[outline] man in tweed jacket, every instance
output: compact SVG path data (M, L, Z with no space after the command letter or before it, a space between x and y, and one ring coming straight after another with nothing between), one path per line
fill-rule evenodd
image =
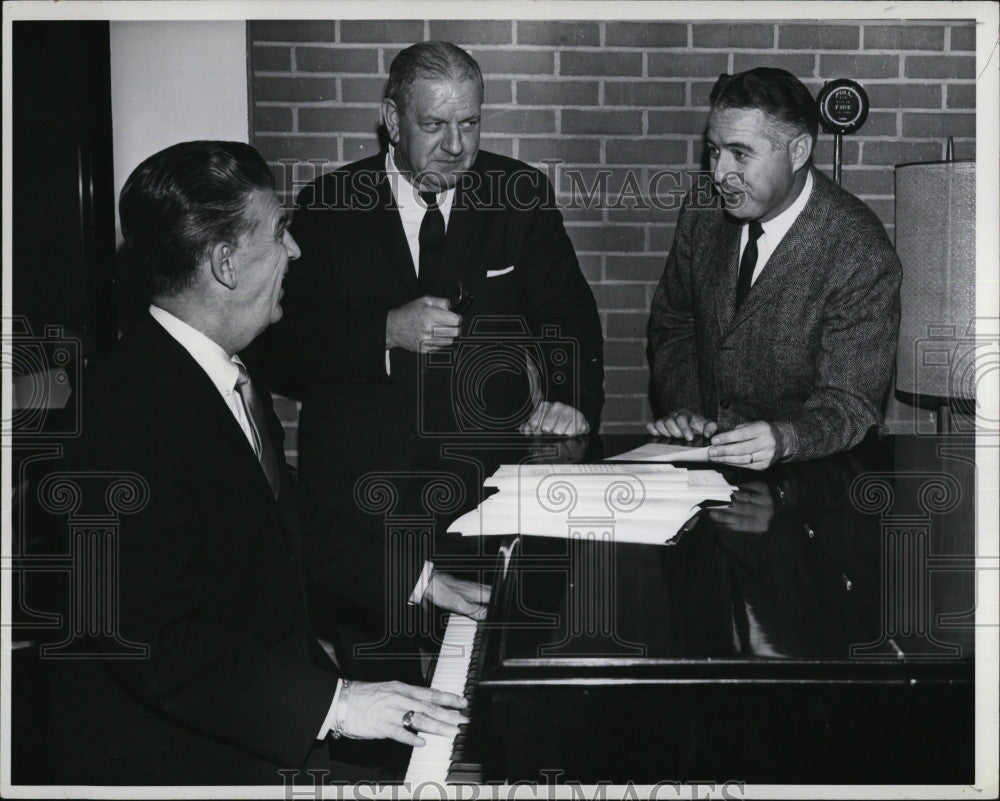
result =
M662 416L648 427L653 434L690 439L698 434L711 439L710 460L762 470L778 461L811 459L847 449L858 443L872 426L878 426L895 356L899 319L900 262L879 220L867 206L812 167L812 151L818 128L818 107L804 85L784 69L758 68L732 76L722 75L711 92L706 144L721 205L687 202L678 219L674 242L652 303L649 333L654 387ZM745 280L737 303L740 266Z

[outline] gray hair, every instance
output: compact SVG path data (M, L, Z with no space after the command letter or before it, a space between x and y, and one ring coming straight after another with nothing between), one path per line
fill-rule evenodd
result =
M483 95L483 79L479 65L466 51L449 42L439 41L428 41L414 44L398 53L391 63L384 96L394 102L401 114L411 99L414 82L420 78L438 80L470 80L476 83L481 99Z

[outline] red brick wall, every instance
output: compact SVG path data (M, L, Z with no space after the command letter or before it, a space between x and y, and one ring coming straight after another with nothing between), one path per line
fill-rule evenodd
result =
M482 147L544 167L542 160L560 161L555 180L561 201L592 187L600 169L608 174L605 208L568 208L563 211L583 269L595 292L606 336L607 392L603 431L636 431L649 416L645 335L650 300L672 240L676 208L640 208L621 193L630 174L643 192L658 169L686 171L700 167L708 93L718 74L764 65L792 70L815 94L826 80L848 76L864 84L872 105L861 132L844 138L843 185L866 201L893 231L893 164L943 158L946 138L954 135L958 159L975 156L975 33L971 23L945 22L715 23L711 22L343 21L258 21L250 23L252 142L274 166L287 195L322 170L377 151L378 104L391 59L404 46L423 39L447 39L467 48L482 66L486 79ZM817 165L830 172L833 152L832 136L821 132L817 150ZM662 179L661 191L675 186Z

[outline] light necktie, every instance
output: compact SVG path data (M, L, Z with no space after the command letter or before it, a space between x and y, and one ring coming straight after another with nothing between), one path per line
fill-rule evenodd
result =
M423 294L445 296L438 284L446 232L443 214L438 206L436 192L420 192L421 198L427 208L420 226L418 238L419 248L419 269L418 284Z
M245 367L237 362L239 373L236 389L242 401L245 415L251 430L254 449L274 496L278 496L280 481L278 462L270 438L267 433L265 418L261 401L254 389Z
M739 272L736 290L735 308L738 309L749 292L758 258L758 252L757 241L764 232L760 221L754 220L749 223L749 238L740 261Z

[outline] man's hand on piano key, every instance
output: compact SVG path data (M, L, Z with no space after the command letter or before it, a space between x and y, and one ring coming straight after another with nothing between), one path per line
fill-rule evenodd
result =
M477 620L485 619L491 592L489 585L458 578L448 573L435 570L426 590L425 597L436 606L447 611Z
M426 741L416 733L420 731L454 738L458 731L458 725L465 720L458 710L465 708L467 701L462 696L393 681L380 683L351 682L344 723L344 736L356 739L392 739L411 746L422 746ZM404 727L403 717L411 709L414 713L409 728Z

